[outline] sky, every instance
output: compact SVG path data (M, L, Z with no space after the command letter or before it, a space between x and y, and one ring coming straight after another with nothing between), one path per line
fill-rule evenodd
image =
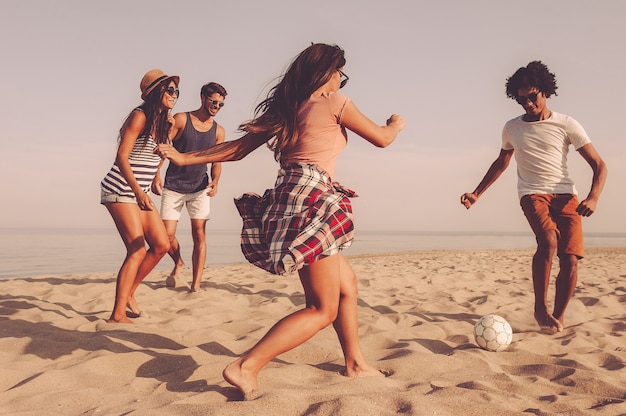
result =
M2 227L67 228L109 228L114 226L105 208L99 204L99 183L114 161L119 127L130 110L141 103L139 85L142 75L153 67L181 77L181 95L173 111L190 111L198 108L201 85L214 80L227 88L226 105L215 119L226 129L226 141L238 138L238 124L251 118L255 107L296 55L313 42L336 44L345 49L349 84L342 90L364 114L381 125L393 112L402 115L408 124L391 146L380 150L350 132L348 146L338 161L334 179L360 194L353 201L357 228L366 230L456 232L528 232L517 198L515 162L469 211L460 205L459 196L474 189L500 151L503 123L523 113L521 107L505 96L505 79L532 60L541 60L557 75L558 95L547 100L550 109L572 116L583 125L608 167L609 176L596 213L584 222L585 232L626 232L625 214L626 143L620 122L626 114L626 55L624 51L626 2L615 0L596 2L576 0L537 1L393 0L373 2L339 0L308 2L280 0L178 1L146 0L94 2L79 0L3 0L0 42L4 60L0 68L1 177ZM241 224L232 200L244 192L262 193L273 185L278 167L270 150L262 147L242 161L224 163L218 194L212 201L211 228L236 230ZM588 194L593 171L572 148L569 157L570 173L582 198Z

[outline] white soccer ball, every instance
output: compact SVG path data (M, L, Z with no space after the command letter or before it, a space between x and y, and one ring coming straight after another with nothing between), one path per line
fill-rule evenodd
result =
M477 344L482 348L486 350L495 352L505 350L510 344L512 340L512 329L509 323L502 317L494 314L491 314L481 317L474 327L474 337Z

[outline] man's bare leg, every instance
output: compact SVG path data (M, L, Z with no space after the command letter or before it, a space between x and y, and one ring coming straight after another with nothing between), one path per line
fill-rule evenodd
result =
M556 281L556 290L553 317L558 320L564 329L564 316L566 308L573 295L576 288L577 280L577 272L578 258L574 255L569 255L565 254L560 256L560 269Z
M535 299L534 316L542 332L549 334L554 334L563 330L562 324L551 314L548 311L548 306L547 295L553 258L556 250L557 242L557 236L555 230L546 235L544 241L538 241L538 247L532 261L532 274Z
M166 287L176 287L181 285L176 283L180 273L184 266L184 263L181 256L180 247L179 243L175 235L177 227L178 221L172 220L163 220L167 232L170 244L170 250L167 252L174 262L173 268L166 280Z
M201 284L206 256L206 224L207 220L201 219L192 219L191 221L193 242L194 243L192 257L192 270L193 274L190 292L197 292L202 290L200 286Z

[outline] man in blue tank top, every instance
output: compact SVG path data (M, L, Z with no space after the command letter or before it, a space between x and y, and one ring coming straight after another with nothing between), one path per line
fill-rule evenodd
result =
M175 235L178 222L185 205L191 221L191 227L193 240L192 267L193 276L190 292L199 291L206 257L206 223L209 218L211 197L216 195L221 172L221 163L213 163L209 177L207 164L180 166L170 163L167 169L164 185L158 172L152 184L152 191L161 196L161 213L169 238L171 247L169 253L174 262L174 267L166 282L167 287L174 287L187 285L179 279L180 272L184 265L181 255L179 243ZM201 107L194 111L175 114L173 130L170 134L175 148L181 153L208 148L225 141L225 130L213 119L223 106L227 93L224 87L214 82L210 82L201 88Z

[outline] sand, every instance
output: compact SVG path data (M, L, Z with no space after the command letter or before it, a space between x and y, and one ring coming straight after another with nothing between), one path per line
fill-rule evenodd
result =
M332 328L325 329L308 342L270 362L261 373L259 394L253 401L238 401L240 393L221 378L222 368L254 343L280 318L304 305L303 293L296 275L276 277L248 264L208 267L205 272L204 292L191 294L184 288L165 287L166 271L154 271L136 293L140 305L150 316L134 319L135 325L106 324L113 301L116 273L47 276L0 281L0 414L23 415L401 415L626 415L626 248L587 249L587 257L579 263L579 284L566 315L566 330L553 336L540 333L532 316L533 296L530 275L531 250L435 251L359 256L348 256L360 280L360 329L362 345L368 361L393 374L386 378L351 379L341 376L342 354ZM503 352L489 352L478 348L472 336L473 326L480 316L494 312L506 318L514 329L513 343ZM190 269L182 275L190 282Z

